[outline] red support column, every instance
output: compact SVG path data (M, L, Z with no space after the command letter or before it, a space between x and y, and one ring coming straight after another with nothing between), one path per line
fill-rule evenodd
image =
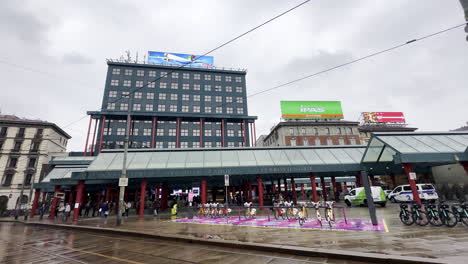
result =
M206 204L207 202L207 181L205 180L201 180L201 191L200 189L201 195L201 202L202 204Z
M30 212L30 217L33 218L37 209L37 207L39 199L40 193L40 189L35 189L34 197L32 205L31 214Z
M302 200L306 200L305 195L304 189L304 185L302 182L300 186L301 188L301 198Z
M422 204L419 195L416 184L416 179L411 179L410 174L411 173L413 173L413 168L411 163L402 163L404 170L407 177L412 191L413 197L413 198L419 206L420 205Z
M318 202L319 199L318 198L316 187L316 183L315 176L313 172L310 172L310 179L312 191L313 200L314 202Z
M252 123L249 123L249 138L250 140L249 145L252 146L253 146L253 128Z
M251 202L252 202L252 186L250 182L247 184L248 192L248 201Z
M157 117L153 117L153 123L152 136L151 147L154 148L155 148L155 142L157 127Z
M100 153L102 149L102 142L104 129L105 125L106 117L104 116L102 116L101 120L101 124L100 137L99 142L98 153Z
M90 132L92 121L92 116L90 116L90 117L87 133L86 139L84 152L84 156L87 156L87 151L89 139Z
M320 179L321 181L322 193L324 201L327 201L328 200L327 196L326 187L324 176L321 176Z
M141 182L140 201L139 213L139 217L141 220L144 216L145 199L146 189L147 181L145 177Z
M264 201L263 192L264 192L263 188L263 184L261 176L257 176L258 193L258 197L259 205L260 206L262 211L263 211Z
M180 148L180 118L177 118L176 131L176 148Z
M202 148L203 146L203 137L204 133L203 124L203 120L204 119L200 118L200 128L199 143L199 147Z
M92 140L91 149L90 153L92 157L94 153L95 142L96 136L97 127L98 125L97 126L98 121L99 120L95 119L94 130Z
M283 177L284 189L285 199L288 195L288 187L287 180L288 179L284 178Z
M294 203L297 203L297 195L295 182L293 177L291 177L291 183L292 195Z
M281 186L281 180L279 179L277 180L278 186L278 192L280 195L282 191Z
M221 146L224 147L225 147L225 121L226 120L222 119L221 126L221 133L222 139Z
M107 185L106 186L105 200L106 204L108 202L110 202L111 196L111 185L109 184Z
M254 142L254 146L256 146L256 131L255 120L253 123L253 128Z
M55 218L56 214L56 208L58 204L60 199L57 197L56 196L57 193L60 192L60 185L55 185L54 193L54 197L50 208L50 218L53 219Z
M332 176L331 179L331 192L333 195L335 201L338 201L337 190L336 182L336 178Z
M393 174L390 175L390 176L392 184L392 188L395 188L396 186L396 176Z
M275 184L273 180L272 179L270 180L271 184L271 190L272 194L275 194L276 192Z
M77 187L77 191L76 202L74 206L73 205L74 211L73 216L73 220L75 223L78 219L80 208L82 204L83 195L84 187L84 180L80 180Z
M68 202L70 205L71 207L73 204L73 198L74 198L73 196L74 192L73 188L70 188L70 193L69 197Z
M163 183L162 186L162 191L161 206L163 210L167 208L168 208L168 201L169 191L167 183Z
M243 137L243 147L246 147L247 146L247 142L246 127L246 121L244 120L242 121Z

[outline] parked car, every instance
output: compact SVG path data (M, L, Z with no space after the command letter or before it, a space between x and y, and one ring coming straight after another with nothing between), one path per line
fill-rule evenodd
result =
M409 202L414 200L412 192L410 185L399 185L388 195L388 199L393 202ZM431 184L416 184L420 199L423 201L435 202L439 197L433 185Z
M345 195L344 199L346 204L349 206L356 205L367 205L367 200L365 191L364 187L360 187L350 190L349 194ZM372 195L373 201L374 199L374 204L378 204L385 208L386 204L387 199L385 193L381 187L379 186L371 186Z

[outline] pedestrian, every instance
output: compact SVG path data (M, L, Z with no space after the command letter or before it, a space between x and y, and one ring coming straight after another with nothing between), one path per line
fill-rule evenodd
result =
M153 204L153 208L154 216L157 216L159 211L160 205L160 203L158 199L155 199Z
M71 207L69 203L66 203L64 211L65 215L65 221L68 221L69 215L70 217Z
M125 213L126 217L128 217L130 209L132 206L131 202L129 200L126 204Z
M62 218L62 221L64 221L65 216L64 214L65 210L65 206L61 203L59 207L58 211Z
M85 217L89 217L89 213L91 208L91 201L88 201L88 202L85 207Z
M43 202L39 210L40 220L42 220L46 210L45 202L44 204Z

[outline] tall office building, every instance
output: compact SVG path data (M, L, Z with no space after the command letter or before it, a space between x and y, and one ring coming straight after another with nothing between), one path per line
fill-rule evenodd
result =
M87 112L91 117L89 124L85 155L93 155L104 149L123 148L127 121L127 113L130 108L131 120L130 148L188 148L211 147L233 147L250 146L254 135L250 136L256 117L248 115L246 91L246 70L239 70L211 67L181 66L166 64L153 64L108 60L108 68L101 110ZM94 119L94 128L91 127ZM128 94L132 96L131 101Z

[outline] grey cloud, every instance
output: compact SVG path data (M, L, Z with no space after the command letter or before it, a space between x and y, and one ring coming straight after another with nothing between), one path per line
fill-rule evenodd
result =
M62 62L68 64L90 64L94 63L94 59L91 58L82 54L80 54L76 52L72 52L72 53L65 54L62 58Z

